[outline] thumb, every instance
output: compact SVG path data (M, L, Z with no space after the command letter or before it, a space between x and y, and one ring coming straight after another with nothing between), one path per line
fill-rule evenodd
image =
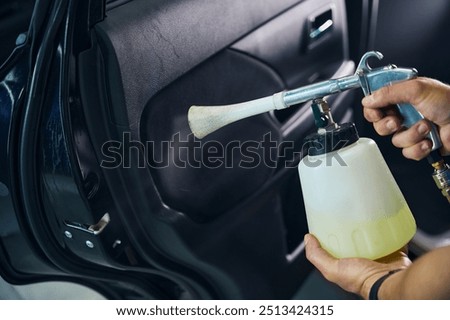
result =
M338 260L332 256L322 248L319 242L316 237L311 234L306 234L304 238L306 254L307 259L320 271L327 280L333 281L333 275L336 274L338 266Z

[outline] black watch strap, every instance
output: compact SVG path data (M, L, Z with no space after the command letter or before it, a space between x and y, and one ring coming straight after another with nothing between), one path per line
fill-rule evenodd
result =
M378 279L372 286L369 293L369 300L378 300L378 293L379 289L384 281L390 276L395 273L402 270L403 269L395 269L397 270L392 270L390 271L386 274Z

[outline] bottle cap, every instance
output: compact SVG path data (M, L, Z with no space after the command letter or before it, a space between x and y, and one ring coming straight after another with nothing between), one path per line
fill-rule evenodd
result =
M350 145L358 141L359 137L356 127L353 123L344 123L337 128L323 133L314 133L307 136L304 140L304 147L306 147L309 155L311 156L323 154L338 150L342 148Z

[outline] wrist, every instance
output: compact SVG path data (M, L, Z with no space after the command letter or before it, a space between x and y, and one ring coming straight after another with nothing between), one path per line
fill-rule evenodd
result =
M376 300L380 299L380 293L382 285L384 284L386 280L396 273L402 270L403 269L396 269L388 272L383 275L376 280L372 285L369 291L368 298L370 300Z

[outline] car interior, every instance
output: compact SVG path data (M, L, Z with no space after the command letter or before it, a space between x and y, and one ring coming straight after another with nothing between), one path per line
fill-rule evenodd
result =
M450 3L446 0L150 0L14 0L0 3L0 276L0 298L34 298L19 288L49 284L61 292L72 291L68 298L147 299L360 299L325 280L305 258L303 237L308 230L297 166L301 158L303 139L316 130L310 102L238 121L198 140L192 136L187 117L190 105L224 105L250 100L325 80L354 74L362 54L373 49L382 52L385 58L373 65L394 64L418 69L419 75L450 82L448 31L450 27ZM405 159L387 137L379 137L362 115L362 90L356 89L327 97L336 123L354 122L360 135L376 140L416 219L417 231L408 248L412 260L432 249L450 243L450 219L448 203L434 185L429 164ZM272 166L262 160L247 167L237 165L249 162L249 153L232 151L249 141L262 142L268 136L279 147L268 152L260 142L253 145L251 159L271 159ZM228 163L209 163L211 145ZM196 159L204 165L191 165ZM232 147L219 150L218 145Z

